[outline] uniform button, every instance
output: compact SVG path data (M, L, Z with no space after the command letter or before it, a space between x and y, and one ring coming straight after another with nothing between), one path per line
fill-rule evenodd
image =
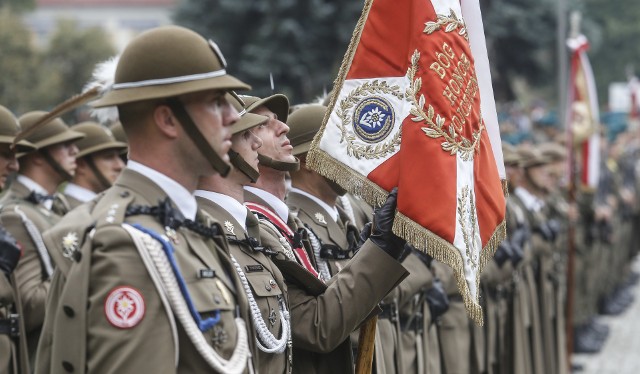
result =
M220 296L216 295L214 295L214 299L213 297L215 303L218 304L222 303L221 302L221 300Z
M66 361L63 361L62 363L62 367L63 367L65 371L69 372L73 372L74 370L74 368L72 364Z
M75 313L73 309L69 306L64 305L63 308L65 315L70 318L74 317Z
M277 286L276 282L272 279L270 281L269 279L269 284L272 288L276 288Z
M125 198L129 196L131 194L127 191L122 191L124 192L121 192L120 196L123 198Z
M267 285L266 283L265 288L267 291L271 291L272 287L268 284Z

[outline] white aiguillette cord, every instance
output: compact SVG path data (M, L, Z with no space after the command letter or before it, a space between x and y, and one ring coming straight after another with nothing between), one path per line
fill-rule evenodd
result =
M279 340L269 331L248 283L246 276L237 260L231 255L232 262L239 276L249 302L251 314L255 323L255 329L258 334L257 345L260 350L267 353L283 353L291 337L290 322L290 315L285 306L282 298L278 297L280 318L282 327L282 334Z
M35 225L24 213L19 207L15 205L14 212L20 216L23 223L33 242L40 257L44 267L47 274L47 278L50 278L53 273L53 268L50 256L45 245L39 230Z
M127 224L121 225L132 237L150 274L157 273L160 279L161 285L159 292L164 291L175 315L185 330L187 335L201 355L213 369L220 373L239 374L243 373L247 365L250 354L248 342L248 336L245 322L240 318L235 319L238 335L236 346L230 359L226 360L219 355L208 342L194 321L178 285L178 282L160 242L143 232Z

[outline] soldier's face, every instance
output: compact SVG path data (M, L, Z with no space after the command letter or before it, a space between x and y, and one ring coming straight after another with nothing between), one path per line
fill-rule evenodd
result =
M119 150L113 149L107 149L109 150L100 151L92 154L93 161L95 165L98 170L109 182L114 183L118 176L119 176L125 165L120 156Z
M239 154L245 162L251 166L254 170L258 171L258 150L262 145L262 140L258 137L249 129L233 135L232 138L232 145L231 149ZM234 168L231 175L235 175L243 184L250 182L247 176L236 168Z
M71 142L59 143L48 147L47 149L51 157L66 171L73 176L77 167L76 163L76 159L78 152L78 148L72 140Z
M7 180L10 174L19 171L19 165L16 158L15 152L10 149L10 144L0 144L0 189L4 189Z
M212 148L224 161L229 162L228 152L231 147L231 132L230 128L239 118L238 112L225 98L224 92L216 90L200 93L196 93L183 96L183 101L186 109L190 116Z
M260 106L252 111L253 113L269 117L269 120L264 124L259 126L251 131L262 140L263 144L259 151L261 155L269 157L276 161L295 162L296 160L292 153L293 148L287 136L290 128L284 123L277 119L277 115L264 106Z

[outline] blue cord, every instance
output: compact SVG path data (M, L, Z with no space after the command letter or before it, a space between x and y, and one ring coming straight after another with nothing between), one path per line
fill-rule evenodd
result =
M149 235L160 242L165 253L172 268L172 270L177 279L179 287L193 318L202 332L205 332L209 330L220 321L220 310L215 310L215 314L214 317L210 317L203 320L195 308L177 263L173 254L174 250L173 246L163 237L152 230L145 228L139 224L133 224L132 226L141 231Z

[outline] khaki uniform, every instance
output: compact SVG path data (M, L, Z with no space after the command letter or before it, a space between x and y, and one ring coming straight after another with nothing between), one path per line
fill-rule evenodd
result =
M427 352L432 338L429 336L435 334L436 328L431 329L430 323L425 325L425 313L430 314L425 298L425 291L432 287L434 278L432 271L417 255L411 254L403 261L403 265L410 271L410 275L397 287L401 331L399 333L402 341L401 348L398 352L398 359L401 363L402 373L432 373L429 361L439 361L439 352Z
M354 370L349 334L373 313L377 313L376 305L386 295L408 274L404 267L368 240L356 255L338 274L325 284L295 262L277 258L273 260L283 273L288 286L293 332L293 348L294 354L293 373L350 373ZM263 245L282 251L280 241L281 235L265 224L261 223L261 241ZM245 191L245 201L259 204L271 209L266 202L253 194ZM295 221L290 214L288 225L295 225ZM380 276L380 269L384 269L384 277ZM367 292L361 292L363 287L367 287ZM298 226L292 226L295 232Z
M188 299L182 291L173 296L159 290L132 237L123 224L136 224L169 238L174 250L173 254L197 314L203 319L220 317L218 322L201 333L196 326L194 336L202 336L203 350L211 349L227 360L236 347L239 334L243 329L249 330L248 341L250 348L255 341L251 324L244 326L235 319L238 310L243 321L249 321L246 296L241 290L238 277L232 266L221 229L200 212L195 220L207 227L218 227L219 233L200 234L184 226L170 230L155 217L140 210L127 212L135 207L154 206L167 198L166 193L149 178L126 168L113 187L99 198L69 213L46 237L58 267L49 304L44 334L39 346L36 373L71 371L88 372L177 373L212 372L211 368L187 333L186 327L196 319L191 313L177 314L174 304ZM113 303L128 307L129 315L110 308ZM125 297L117 295L129 295L136 303L133 311ZM130 318L130 325L124 324Z
M513 317L514 345L515 352L514 357L514 372L527 374L538 373L542 370L543 360L541 327L537 286L534 272L535 260L534 254L530 242L523 249L523 258L517 267L514 276L514 297L512 313ZM517 195L513 194L508 197L507 207L511 208L514 213L508 221L508 233L510 229L509 221L518 226L524 225L530 228L526 215L526 209Z
M72 196L61 193L57 193L53 202L52 211L61 216L65 215L70 211L83 204L84 202L81 201Z
M434 261L433 265L436 266L441 275L441 279L450 301L449 308L441 317L438 327L438 334L440 341L440 349L442 360L442 374L467 374L471 372L471 345L470 320L468 316L461 296L459 293L452 269L441 263Z
M313 235L319 240L318 246L313 246L315 261L319 271L327 280L332 277L346 265L354 253L349 249L355 247L359 236L359 232L356 227L352 224L346 214L342 209L338 209L339 214L338 219L334 221L325 209L316 202L304 195L291 191L286 198L286 202L290 209L291 213L299 219L307 229L311 231L310 236ZM329 253L324 253L326 245L330 245ZM351 234L350 239L348 234ZM326 276L328 272L329 277Z
M42 233L59 221L60 217L41 204L27 199L31 192L25 185L16 180L0 203L2 210L0 214L0 220L2 224L16 239L22 248L22 256L14 272L15 286L19 295L19 303L17 307L21 312L20 318L24 321L25 333L21 334L21 338L26 337L29 356L32 365L35 358L37 346L45 316L45 308L47 295L51 282L52 262L47 249L42 242ZM27 224L35 229L30 233Z
M247 232L245 232L242 225L225 209L209 199L197 197L199 207L218 221L224 223L224 229L227 236L231 255L239 264L244 274L263 319L270 333L279 339L283 336L281 314L279 310L281 303L288 310L287 299L288 301L287 290L282 274L268 256L261 252L252 248L247 241L249 237L259 239L260 235L259 221L249 210L246 218ZM282 353L267 353L259 349L253 352L255 367L259 372L268 373L286 373L291 371L291 341L287 339L287 347ZM290 327L290 321L286 321Z

